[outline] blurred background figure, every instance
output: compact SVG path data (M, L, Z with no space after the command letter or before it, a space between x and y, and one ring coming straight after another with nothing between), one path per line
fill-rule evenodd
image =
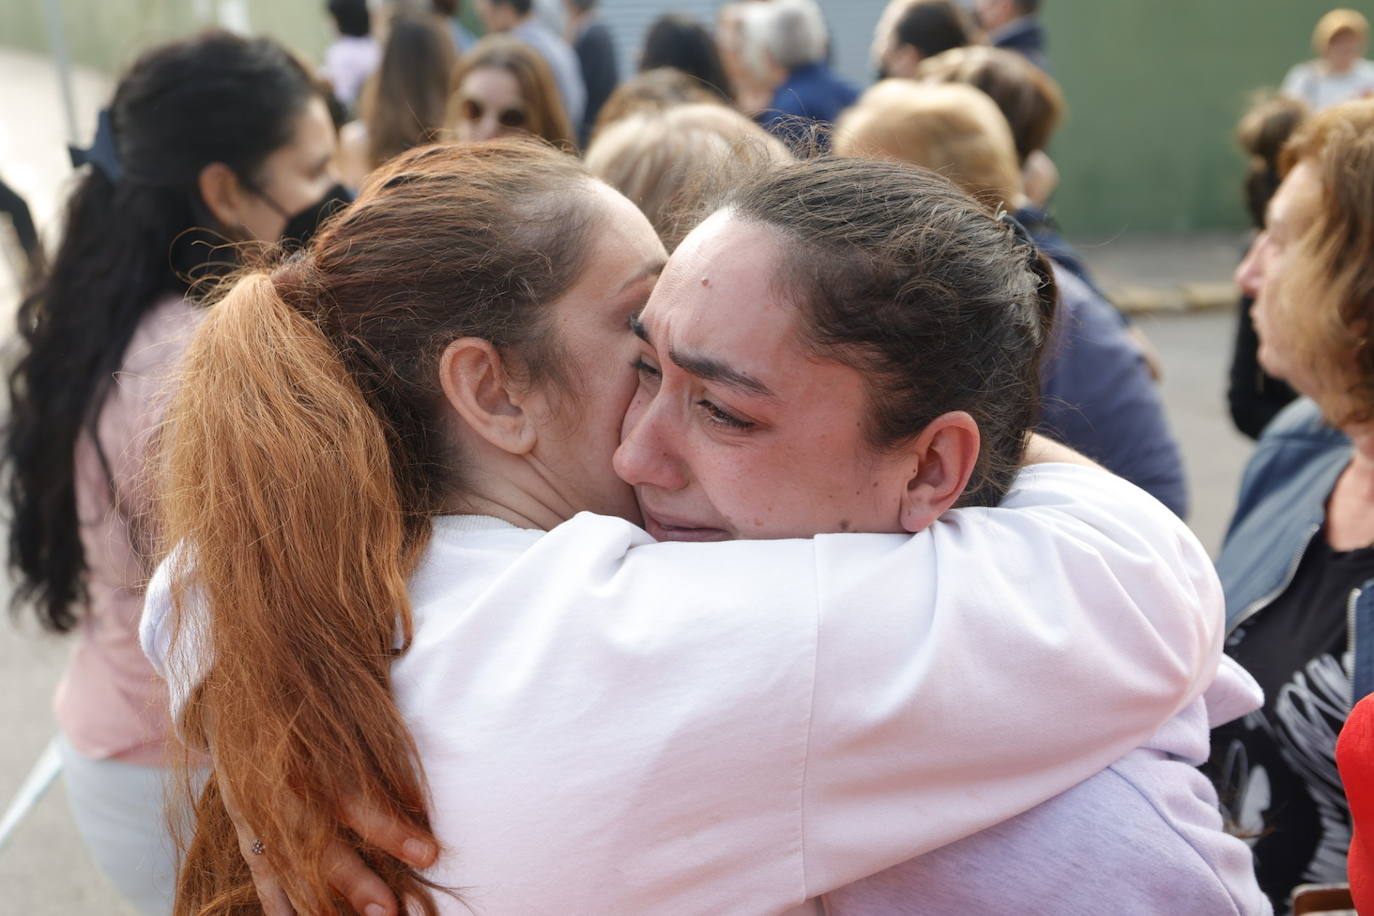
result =
M756 114L759 123L781 139L794 142L806 138L811 125L831 125L843 110L854 103L858 92L835 74L827 61L829 46L828 31L819 7L813 0L765 0L740 7L742 55L745 68L753 72L761 85L772 87L772 96L766 109ZM817 135L822 150L826 144L826 133Z
M1345 882L1351 817L1335 760L1337 737L1354 703L1374 691L1374 341L1370 335L1374 304L1374 101L1351 101L1315 114L1297 128L1281 155L1282 182L1269 203L1265 226L1237 271L1238 285L1253 298L1261 365L1303 395L1266 426L1243 476L1234 517L1216 565L1227 600L1227 653L1254 675L1267 697L1263 709L1214 731L1209 769L1230 822L1251 839L1261 887L1283 914L1296 884Z
M988 41L995 47L1006 49L1022 55L1043 70L1049 71L1046 36L1038 15L1041 0L974 0L975 15L979 24L986 32Z
M531 46L543 59L553 76L558 92L557 96L569 124L576 125L581 124L586 107L586 90L577 56L567 42L540 19L534 10L532 0L475 0L476 8L489 34L507 32Z
M1318 22L1312 37L1312 46L1318 57L1314 60L1296 65L1289 71L1282 84L1282 93L1306 102L1311 109L1318 110L1341 102L1374 94L1374 63L1364 58L1369 28L1366 18L1354 9L1335 9L1324 15Z
M646 33L638 64L638 70L642 73L668 66L691 76L726 102L734 101L734 89L732 81L728 75L715 39L707 28L695 19L681 14L669 13L658 17L651 24Z
M712 212L727 193L770 167L795 160L785 146L748 118L722 104L698 103L672 107L661 111L642 111L623 118L601 130L584 158L590 172L627 196L646 214L669 252L703 219Z
M325 52L324 58L323 75L332 87L335 96L348 112L355 112L362 87L379 65L381 54L377 43L371 34L371 19L367 0L329 0L327 9L335 24L338 36Z
M496 34L482 39L459 62L453 74L446 123L452 138L463 141L482 141L528 132L573 153L577 148L572 127L559 101L558 90L547 64L529 45L509 35Z
M1181 454L1166 420L1163 404L1140 349L1130 337L1120 315L1109 303L1062 266L1052 263L1061 305L1042 371L1040 432L1067 444L1151 493L1181 517L1187 513L1187 490ZM835 126L835 152L845 156L879 156L939 171L992 210L1014 211L1025 205L1012 131L995 102L972 86L891 79L872 86Z
M432 9L450 35L456 54L460 55L467 52L475 44L477 39L459 19L459 15L462 11L462 0L432 0Z
M38 266L40 255L38 233L28 206L24 199L0 178L0 213L8 218L21 253L23 264L17 271L22 278Z
M412 147L435 141L444 125L450 79L456 63L452 40L434 16L400 13L389 19L381 65L363 90L358 119L345 125L340 132L339 171L343 183L354 190L359 187L368 173L387 160Z
M979 89L996 103L1010 127L1021 171L1021 201L1014 213L1047 257L1090 287L1097 296L1115 307L1078 252L1067 242L1049 207L1049 200L1059 180L1059 171L1045 150L1065 115L1066 107L1061 90L1053 78L1018 53L999 48L975 45L952 49L925 60L918 67L918 76L925 81L963 83ZM1143 355L1154 380L1162 378L1162 361L1148 337L1122 312L1120 318Z
M619 85L603 107L593 133L593 140L609 125L631 115L643 112L660 112L679 105L698 104L715 104L724 106L728 103L699 79L673 67L661 67L640 73Z
M951 0L905 0L904 5L888 31L875 35L875 47L879 48L879 65L880 77L916 78L918 66L922 61L948 50L975 43L978 37L974 25L964 10Z
M159 426L169 374L201 314L190 282L220 277L237 266L236 250L221 243L303 241L341 198L332 169L336 133L318 84L293 56L273 41L210 33L147 51L120 80L110 108L101 115L94 144L75 157L89 165L70 195L63 237L51 264L19 307L17 328L22 354L10 377L11 414L4 450L10 504L9 563L16 580L15 603L33 608L45 628L77 634L77 644L55 696L64 777L76 824L95 861L127 899L144 914L170 914L175 871L164 803L171 798L168 768L178 751L168 743L168 696L139 648L137 633L146 581L158 548L153 506L154 473L144 465L145 450Z
M1308 105L1299 99L1264 94L1255 100L1238 125L1235 137L1249 159L1244 185L1245 200L1251 224L1257 234L1264 231L1267 206L1280 182L1280 154L1285 143L1310 112ZM1253 297L1242 291L1239 299L1235 338L1227 394L1229 411L1236 429L1255 440L1277 413L1298 395L1286 382L1268 374L1259 363L1257 353L1259 343L1252 319Z
M614 40L608 27L596 17L598 0L564 0L567 17L567 36L578 58L586 94L586 103L583 117L577 126L579 143L585 146L601 109L619 82L619 60Z

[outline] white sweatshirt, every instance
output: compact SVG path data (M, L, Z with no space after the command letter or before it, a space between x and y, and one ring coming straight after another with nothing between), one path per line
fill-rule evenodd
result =
M432 825L447 848L430 877L463 891L453 913L776 913L1019 814L1097 773L1148 739L1211 683L1221 654L1222 598L1211 562L1185 525L1143 491L1102 471L1070 465L1039 465L1023 472L1001 508L953 511L918 536L831 534L806 540L658 544L624 520L581 514L548 533L516 529L494 519L444 516L412 581L415 641L393 667L395 696L415 735L432 792ZM150 585L142 632L144 648L162 672L170 669L169 591L165 568ZM195 676L171 684L176 711Z

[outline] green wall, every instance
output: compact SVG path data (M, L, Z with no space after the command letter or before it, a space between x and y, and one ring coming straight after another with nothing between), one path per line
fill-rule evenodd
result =
M1064 178L1054 204L1061 223L1070 234L1236 228L1246 225L1239 185L1245 163L1231 135L1253 89L1278 86L1290 65L1310 57L1309 34L1322 12L1342 4L1288 0L1044 0L1054 75L1061 81L1070 106L1069 119L1057 135L1051 151ZM1368 4L1349 4L1374 18Z
M1238 184L1244 164L1230 136L1251 89L1278 84L1289 66L1310 56L1308 40L1317 17L1337 3L1290 0L1044 0L1053 69L1069 100L1070 114L1051 149L1063 177L1054 205L1065 230L1074 235L1235 228L1245 225ZM61 0L71 52L76 61L115 73L149 42L184 33L211 20L219 5L245 5L254 29L277 35L317 60L331 37L323 0ZM43 0L9 0L0 4L0 43L44 51L48 48ZM1368 3L1352 4L1374 18ZM826 7L844 0L821 0ZM619 0L601 0L608 8Z
M246 8L253 29L283 38L308 56L318 59L331 37L331 26L324 10L324 0L141 0L59 0L68 48L75 62L113 73L120 71L148 44L180 35L217 22L216 13L219 9ZM46 52L50 50L45 8L53 0L8 0L0 4L0 44Z

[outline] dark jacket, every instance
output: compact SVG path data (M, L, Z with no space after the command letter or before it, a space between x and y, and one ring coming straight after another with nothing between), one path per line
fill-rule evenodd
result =
M618 59L613 39L607 26L600 22L593 22L583 29L574 42L573 48L577 56L586 90L586 102L582 124L577 125L580 144L585 148L599 112L619 81Z
M1225 595L1228 635L1241 623L1262 611L1287 588L1307 547L1325 520L1325 504L1338 478L1351 459L1352 447L1346 436L1325 424L1315 403L1302 398L1285 408L1266 428L1244 473L1237 506L1216 565ZM1350 593L1346 609L1354 653L1353 702L1374 690L1374 583L1372 578Z
M1138 347L1130 340L1118 312L1070 272L1056 265L1053 272L1060 291L1060 311L1042 372L1042 407L1039 431L1078 450L1156 497L1182 518L1189 504L1181 452L1168 426L1161 398Z
M761 113L758 118L760 124L787 143L804 136L808 122L832 124L844 109L854 104L858 96L857 90L842 80L824 63L815 63L796 68L776 91L769 110ZM825 135L820 135L821 145L825 146Z
M1014 51L1024 56L1045 72L1049 72L1049 64L1046 52L1046 40L1044 30L1038 18L1033 15L1026 15L1015 20L989 36L992 44L996 47Z
M1257 357L1259 343L1251 315L1254 300L1246 295L1239 299L1236 329L1227 394L1230 414L1237 429L1252 439L1257 439L1271 420L1287 405L1297 397L1297 393L1285 382L1264 372Z

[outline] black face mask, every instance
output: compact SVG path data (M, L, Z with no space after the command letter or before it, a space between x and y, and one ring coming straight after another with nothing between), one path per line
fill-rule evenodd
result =
M355 196L342 184L336 183L315 203L293 215L289 215L280 239L280 244L288 251L295 251L305 246L317 231L322 223L352 202ZM264 199L271 201L264 194Z
M289 252L297 251L307 244L325 220L352 202L355 196L342 184L336 183L315 203L294 214L290 214L265 192L250 185L254 193L287 221L279 240L280 247Z

